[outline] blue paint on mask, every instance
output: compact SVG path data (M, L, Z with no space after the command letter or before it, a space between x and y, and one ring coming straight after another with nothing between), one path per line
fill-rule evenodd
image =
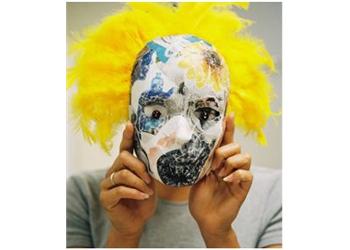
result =
M157 55L157 59L162 62L165 63L167 62L169 58L166 55L166 48L152 41L147 44L147 47L155 51Z
M193 43L202 41L203 42L209 46L212 47L212 45L206 41L199 38L195 36L191 35L190 36L186 36L183 38Z
M141 52L140 56L137 60L137 62L134 67L132 74L132 83L133 83L137 80L143 80L145 79L149 69L149 66L152 61L152 56L154 52L152 49L147 49L142 52Z
M164 105L164 101L169 98L174 92L174 87L167 91L163 91L164 83L160 73L157 73L155 77L151 80L151 86L150 90L143 92L140 97L139 102L139 107L137 113L138 120L137 121L137 128L141 131L150 133L155 134L157 130L159 130L162 125L167 121L167 117L154 118L147 116L144 112L144 107L151 105Z
M173 93L174 91L174 87L172 88L168 91L167 92L163 91L164 82L162 78L160 77L160 73L157 73L155 77L152 80L151 85L151 89L147 92L145 92L145 96L149 98L155 96L166 99L170 97Z

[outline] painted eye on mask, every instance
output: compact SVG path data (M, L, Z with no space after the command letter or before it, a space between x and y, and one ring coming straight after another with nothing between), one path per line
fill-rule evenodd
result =
M159 120L166 117L167 113L167 109L166 111L165 107L158 105L149 105L144 107L144 112L147 117L155 120Z
M213 109L209 107L203 107L195 110L195 115L199 120L202 127L206 122L212 121L216 121L217 120L216 118L220 116L220 113L216 110Z
M152 134L156 134L157 132L164 123L166 120L167 115L167 111L165 107L160 105L155 104L151 104L151 105L144 106L143 113L140 118L140 129L144 132L146 132Z

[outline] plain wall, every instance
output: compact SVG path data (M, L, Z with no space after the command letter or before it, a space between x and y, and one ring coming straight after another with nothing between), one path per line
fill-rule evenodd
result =
M282 43L281 39L282 35L282 3L261 3L251 3L250 7L248 11L240 10L236 10L241 16L253 20L255 23L248 29L253 35L265 41L265 45L275 60L277 73L271 77L272 83L276 94L276 98L272 104L272 109L277 112L281 111L282 105ZM109 167L116 157L119 150L119 145L121 138L120 131L115 138L115 146L112 151L110 157L106 154L96 145L91 145L84 141L81 132L76 130L74 124L68 119L69 108L67 104L67 177L71 175L82 171L105 168ZM259 146L251 136L245 137L241 130L237 129L235 135L235 140L240 143L244 152L249 152L252 156L254 165L280 169L282 165L282 117L281 116L270 119L264 130L268 141L268 146ZM69 43L71 34L75 32L79 32L87 26L98 24L105 16L113 13L123 5L123 3L92 3L77 2L66 4L67 12L67 46ZM67 56L67 67L73 64L72 58ZM67 101L71 93L67 91Z

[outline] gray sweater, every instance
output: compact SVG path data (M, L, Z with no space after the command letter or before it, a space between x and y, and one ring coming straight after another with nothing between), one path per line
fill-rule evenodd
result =
M274 244L282 243L282 206L281 197L282 193L281 180L281 172L277 170L272 170L264 168L252 167L252 171L254 176L253 184L245 201L241 208L239 213L233 224L234 229L241 247L262 247ZM99 203L99 184L105 174L106 170L99 170L70 177L67 182L67 247L105 247L109 230L111 225L103 209ZM140 243L139 247L180 247L186 247L190 248L201 247L206 247L195 221L190 214L187 203L180 204L158 199L157 209L154 215L146 225Z

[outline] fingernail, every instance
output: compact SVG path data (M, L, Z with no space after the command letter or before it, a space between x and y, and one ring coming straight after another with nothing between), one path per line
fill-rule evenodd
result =
M148 199L150 196L148 194L142 193L141 194L143 199Z
M227 175L224 179L223 177L223 181L227 182L231 182L232 180L230 174L228 177Z

